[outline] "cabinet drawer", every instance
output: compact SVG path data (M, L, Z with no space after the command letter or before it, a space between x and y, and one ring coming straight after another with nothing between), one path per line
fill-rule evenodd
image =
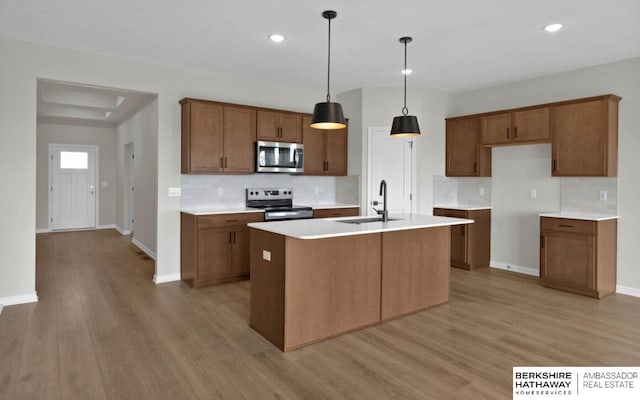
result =
M320 209L313 209L313 217L316 218L345 217L348 216L359 216L359 207L351 207L349 208L342 208Z
M592 221L572 219L543 217L541 219L541 231L548 230L566 232L579 233L591 235L596 235L596 222Z
M451 217L456 218L467 218L468 214L469 213L465 210L448 209L444 208L434 208L434 215L439 216Z
M197 217L197 228L223 227L245 225L251 222L264 222L264 214L261 212L250 212L252 213L230 214L206 215Z

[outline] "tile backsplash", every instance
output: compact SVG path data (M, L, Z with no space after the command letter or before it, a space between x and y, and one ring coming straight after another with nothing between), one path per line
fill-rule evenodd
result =
M617 215L617 178L561 178L561 212L592 213L610 215ZM600 199L601 191L606 197L606 199Z
M441 176L433 176L433 183L434 187L433 194L433 202L434 206L451 205L491 206L491 178L456 178Z
M294 192L294 203L301 205L318 205L340 203L357 203L359 176L346 177L301 176L282 174L254 174L252 175L182 175L181 209L200 210L222 208L244 208L246 200L245 189L251 187L292 187ZM354 199L348 202L347 199Z

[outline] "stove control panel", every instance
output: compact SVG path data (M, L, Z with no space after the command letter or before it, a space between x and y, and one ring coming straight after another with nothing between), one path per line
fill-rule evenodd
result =
M246 188L246 197L247 201L252 200L270 200L293 199L293 192L292 188Z

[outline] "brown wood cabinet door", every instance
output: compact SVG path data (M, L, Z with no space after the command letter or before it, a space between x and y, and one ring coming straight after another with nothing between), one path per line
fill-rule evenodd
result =
M250 270L250 235L248 227L244 226L245 227L236 227L232 233L231 258L231 273L236 274L248 274Z
M230 259L231 255L230 250L232 236L229 228L205 228L198 229L197 238L197 265L196 280L203 280L211 279L228 275L231 273L231 266Z
M329 130L325 132L325 154L327 175L342 176L347 175L347 146L348 140L347 127L339 130Z
M607 176L607 167L606 152L607 114L606 99L586 102L574 103L551 107L551 126L553 141L552 151L553 155L552 176Z
M323 130L315 129L310 127L311 116L305 116L302 119L303 142L304 148L304 174L313 175L322 175L326 174L325 167L325 131Z
M446 120L446 176L491 176L491 148L480 148L480 122L479 118L464 118L460 119Z
M513 142L534 142L549 141L551 140L550 131L550 111L549 107L544 107L521 111L515 111L513 114Z
M298 114L281 113L279 121L280 133L280 141L287 142L302 143L302 116Z
M467 243L467 238L468 234L467 229L467 225L452 225L451 228L451 265L469 269L468 268L468 261L467 252L468 248Z
M280 113L260 110L257 110L257 139L267 141L280 141L280 131L279 127Z
M586 290L595 290L595 256L594 252L595 236L582 234L552 231L544 231L541 238L540 276L543 281L555 284Z
M224 168L225 172L242 173L253 173L255 170L255 161L256 121L256 110L249 108L224 106L224 127L223 144Z
M506 144L511 142L513 137L513 133L511 129L511 112L481 117L481 141L482 145Z
M220 105L196 102L189 102L190 111L188 116L189 122L189 142L188 146L189 158L188 172L218 172L222 171L222 143L223 121L223 107Z

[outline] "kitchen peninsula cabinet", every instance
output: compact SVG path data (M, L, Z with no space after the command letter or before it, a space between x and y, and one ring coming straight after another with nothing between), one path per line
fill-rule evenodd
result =
M182 99L180 103L182 108L181 173L188 174L223 173L249 174L255 172L254 159L254 151L256 136L256 112L254 108L237 105L192 99Z
M442 208L437 207L433 209L433 215L474 220L474 224L464 225L456 225L451 227L451 266L463 269L470 270L489 266L490 259L491 217L491 209L487 208L475 209L464 209Z
M488 146L501 145L543 143L551 141L550 128L550 111L549 107L535 107L533 108L523 109L511 112L505 112L486 115L481 117L481 127L482 145Z
M250 263L249 258L249 232L246 224L250 222L259 222L265 220L262 212L209 215L195 215L183 212L181 216L181 279L194 288L216 284L248 279Z
M556 105L551 108L551 127L553 139L552 148L552 176L594 176L613 177L617 175L618 124L618 102L622 99L614 95L608 95L593 98L577 100Z
M304 115L302 119L302 135L304 147L304 175L322 175L343 176L347 175L347 167L348 153L347 149L348 137L348 127L336 130L321 130L310 127L312 115Z
M542 216L540 222L540 282L544 286L593 297L601 298L616 291L617 220L613 218L601 220L585 220L579 219L547 217Z
M446 119L446 176L453 177L486 177L491 176L491 148L481 146L480 127L480 117L460 117Z
M298 143L302 143L302 115L294 112L282 112L267 110L257 110L257 140L268 141Z
M333 218L338 217L359 216L359 207L343 207L339 208L325 208L319 209L313 208L313 218Z

